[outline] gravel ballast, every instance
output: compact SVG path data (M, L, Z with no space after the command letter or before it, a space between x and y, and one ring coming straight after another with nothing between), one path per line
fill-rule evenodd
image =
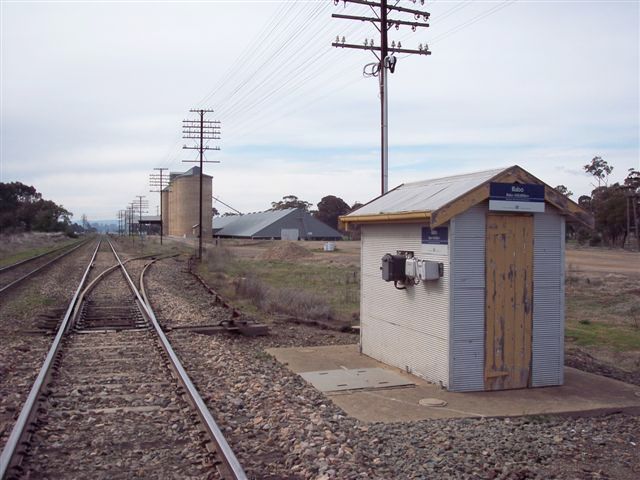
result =
M53 334L41 329L43 323L40 315L52 313L54 325L57 317L61 319L65 309L74 293L96 246L94 241L84 246L53 264L32 278L4 294L0 300L0 380L0 449L4 445L40 368L53 339Z
M265 353L264 348L356 343L357 338L351 334L328 331L300 325L271 325L271 336L251 338L228 335L204 336L183 330L170 332L169 337L200 392L251 478L368 478L391 479L414 478L609 478L636 479L640 471L640 417L622 414L591 418L533 417L503 419L468 419L430 420L389 424L366 424L348 417L327 398ZM214 304L208 293L186 271L186 263L172 258L153 266L148 274L147 287L158 317L165 326L215 324L229 313Z

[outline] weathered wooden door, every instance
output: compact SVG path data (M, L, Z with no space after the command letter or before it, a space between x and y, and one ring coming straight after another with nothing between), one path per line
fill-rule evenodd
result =
M486 226L486 291L485 316L485 390L495 390L523 388L529 386L531 363L533 286L533 217L525 215L488 214Z

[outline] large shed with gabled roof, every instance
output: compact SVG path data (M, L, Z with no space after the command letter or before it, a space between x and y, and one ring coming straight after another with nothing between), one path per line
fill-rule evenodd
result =
M280 209L242 215L214 218L213 223L214 236L224 238L278 239L297 240L339 240L343 237L340 232L318 220L304 210L299 208Z
M558 385L563 383L564 347L564 269L565 221L569 219L593 227L593 218L578 205L520 167L504 168L401 185L340 219L345 226L361 225L361 352L454 391L496 390Z

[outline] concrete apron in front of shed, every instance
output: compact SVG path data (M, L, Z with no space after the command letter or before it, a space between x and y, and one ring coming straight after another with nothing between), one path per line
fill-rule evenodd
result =
M485 345L484 385L486 390L498 390L531 387L533 275L533 234L534 224L532 215L488 213L486 221L486 252Z

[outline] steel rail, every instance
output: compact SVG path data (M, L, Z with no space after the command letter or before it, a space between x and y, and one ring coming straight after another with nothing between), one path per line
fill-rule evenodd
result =
M82 246L86 244L89 240L78 243L72 248L55 257L46 263L24 275L16 280L0 288L0 294L19 283L48 266L67 255L78 249ZM33 257L23 262L18 263L25 263L36 258L41 258L40 257ZM8 270L19 264L14 264L5 269L5 271ZM46 254L54 253L56 250L55 250ZM44 254L40 256L47 255Z
M54 340L50 348L43 364L30 391L26 401L13 428L5 446L0 455L0 478L4 478L10 466L18 445L25 432L26 428L37 412L35 408L38 402L38 398L45 383L48 379L51 373L51 367L60 347L61 341L67 329L68 324L78 298L94 262L102 240L99 240L96 248L70 303Z
M222 458L224 464L234 480L247 480L248 478L238 460L212 416L182 365L160 325L146 298L142 297L124 266L122 265L123 273L144 312L150 320L161 342L163 348L169 357L179 380L185 388L204 426L217 445L218 453ZM108 242L118 262L123 264L110 241Z

